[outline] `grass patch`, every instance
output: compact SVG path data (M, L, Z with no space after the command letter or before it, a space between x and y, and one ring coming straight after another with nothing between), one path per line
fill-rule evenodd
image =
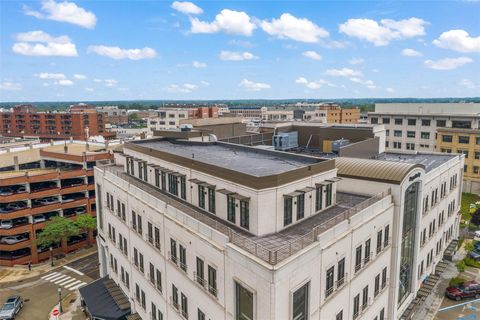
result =
M457 262L456 266L458 271L460 272L464 272L466 269L466 264L464 260L464 259Z
M466 266L478 268L480 268L480 262L474 260L474 259L466 257L462 260L464 261Z
M470 205L471 203L475 203L480 200L480 196L476 194L468 193L462 193L461 204L461 206L460 210L462 215L462 219L465 221L470 221L472 214L470 211Z

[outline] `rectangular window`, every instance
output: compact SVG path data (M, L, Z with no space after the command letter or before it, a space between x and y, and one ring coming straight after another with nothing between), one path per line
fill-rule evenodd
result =
M345 278L345 258L343 258L338 262L337 267L337 287L341 286L344 284Z
M208 211L212 213L215 213L215 189L211 188L208 188Z
M362 253L362 247L361 245L356 248L355 263L355 272L356 272L361 269Z
M407 131L407 137L410 138L415 138L416 134L416 132L414 131Z
M385 267L382 271L382 287L383 289L386 285L387 279L387 267Z
M428 132L421 132L421 139L430 139L430 133Z
M358 294L354 297L353 310L353 318L355 319L359 316L360 302L360 294Z
M254 311L253 313L254 304L253 293L239 284L239 283L235 282L235 320L254 320Z
M402 131L400 130L394 130L394 136L397 137L402 137Z
M132 227L136 232L137 229L137 220L135 211L132 211L131 215Z
M142 227L142 217L139 215L137 215L137 231L141 236L143 232Z
M333 194L332 193L332 189L333 185L332 184L328 184L325 191L326 193L326 205L327 207L332 205L332 198Z
M286 226L292 223L292 202L293 202L291 197L288 197L284 198L284 226Z
M408 119L408 126L415 126L416 124L416 119Z
M471 129L471 121L465 121L457 120L453 120L452 123L452 128L456 128Z
M227 217L228 221L233 222L231 223L236 223L236 219L235 214L236 209L235 198L229 195L227 195Z
M323 190L323 186L320 185L316 187L316 191L315 206L316 211L318 211L322 210L323 206L322 200Z
M199 320L203 320L207 319L205 317L205 313L199 309L197 309L198 319Z
M171 243L170 254L171 259L176 265L177 261L177 248L176 241L173 239L171 239Z
M155 269L153 264L151 262L149 265L149 278L150 282L154 284L155 282Z
M187 272L186 252L186 248L180 244L179 247L179 251L180 267L183 271Z
M125 272L125 285L127 288L128 290L129 288L129 273Z
M185 176L181 176L180 179L180 195L182 199L186 200L186 180Z
M394 123L395 121L395 125L402 125L403 123L403 119L401 118L395 118Z
M378 124L378 118L377 117L373 117L371 118L370 119L370 123L373 124Z
M140 272L142 272L143 274L144 270L144 258L143 254L139 253L139 266Z
M162 183L161 189L164 191L166 191L166 173L165 171L161 171L161 185Z
M336 316L335 320L343 320L343 310L341 311L340 312L336 314Z
M201 185L198 185L198 205L200 208L205 209L205 187Z
M161 293L162 291L162 278L160 270L156 269L156 287Z
M178 196L178 179L176 175L170 174L168 175L169 185L169 192L174 195L177 196Z
M469 136L458 136L458 143L463 144L469 144Z
M380 315L379 320L384 320L385 318L385 311L383 307L380 312Z
M307 283L299 289L293 293L293 308L292 319L299 320L309 320L309 283Z
M451 143L453 140L453 136L451 135L442 135L442 142L446 142Z
M382 239L383 235L382 237L383 231L381 230L377 232L377 238L376 247L377 255L382 249Z
M421 121L421 125L424 126L430 126L431 124L431 120L429 119L422 119Z
M209 292L215 296L217 296L217 273L216 269L209 265L208 268L208 288Z
M475 160L479 160L480 158L480 152L478 151L477 150L474 154L474 156Z
M305 194L301 193L303 194L297 196L297 215L296 219L299 220L303 218L304 217L305 207Z
M242 201L244 200L240 201L240 226L248 230L249 228L249 201Z
M332 292L333 294L334 286L334 268L333 266L327 270L326 275L326 289L325 296L328 297Z
M158 189L160 186L160 173L159 169L155 169L155 185Z
M382 121L383 124L390 124L390 118L383 118Z
M368 285L363 288L362 303L362 309L365 309L368 305Z
M157 309L154 303L152 301L151 304L151 312L152 320L157 320Z
M158 249L160 249L160 232L159 228L155 227L154 230L154 239L155 247Z
M371 241L369 238L365 243L365 255L364 259L365 263L368 263L370 260L370 256L371 254L370 249L371 245Z
M152 245L153 243L153 226L151 222L147 222L147 234L148 240Z
M204 274L204 262L201 258L197 257L196 260L196 278L197 282L201 284L203 286L205 285Z
M389 226L388 224L385 228L384 235L384 246L387 246L389 243Z
M188 319L188 299L182 292L181 294L181 311L183 316Z
M446 127L446 120L436 120L436 123L437 127Z
M178 298L178 291L177 287L173 284L172 285L172 299L173 305L177 310L179 309Z
M380 274L378 274L378 276L377 274L375 278L374 289L374 296L376 297L378 295L380 288Z

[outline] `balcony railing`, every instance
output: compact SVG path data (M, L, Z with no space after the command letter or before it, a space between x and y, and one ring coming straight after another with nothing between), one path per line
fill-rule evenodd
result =
M205 278L198 276L198 275L195 271L194 273L193 280L199 285L206 291L208 292L216 298L217 298L218 292L217 288L210 285Z

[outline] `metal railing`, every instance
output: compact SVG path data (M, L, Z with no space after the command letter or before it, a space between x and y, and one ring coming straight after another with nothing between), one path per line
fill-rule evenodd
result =
M320 224L315 226L307 233L293 240L282 246L271 249L259 243L257 239L239 233L227 225L227 222L222 222L209 216L209 214L190 204L184 203L151 184L139 179L124 172L122 168L107 165L103 167L104 170L155 196L155 193L161 194L162 200L186 214L220 232L228 236L230 242L244 250L252 254L271 265L275 265L315 242L321 233L350 218L359 212L379 201L391 194L390 189L373 196L346 210L338 214L334 217Z

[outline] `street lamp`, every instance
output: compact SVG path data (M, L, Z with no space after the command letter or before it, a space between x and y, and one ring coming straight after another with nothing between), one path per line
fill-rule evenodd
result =
M54 266L53 253L53 249L50 245L49 252L50 250L50 256L51 264L52 268Z
M61 294L62 290L60 286L58 289L59 301L59 311L61 315L63 313L62 302L62 298Z

